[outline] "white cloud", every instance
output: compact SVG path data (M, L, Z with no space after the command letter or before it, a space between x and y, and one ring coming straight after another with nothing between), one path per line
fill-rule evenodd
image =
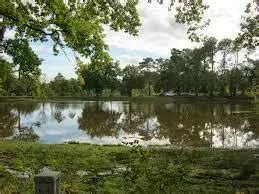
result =
M211 23L206 30L206 33L210 35L214 36L219 39L228 38L235 38L238 34L240 31L241 16L245 14L244 13L246 6L252 0L215 0L206 0L206 3L210 6L206 14L205 13L205 17L210 19Z
M129 51L133 51L138 52L143 51L160 55L165 56L169 54L172 47L176 47L191 46L191 43L187 39L187 34L186 36L187 28L183 25L175 23L171 12L168 12L168 6L164 5L141 3L138 8L142 24L142 25L139 29L139 35L136 37L126 34L122 32L114 32L107 29L107 35L106 40L109 46L113 48L125 49Z
M120 61L120 64L123 69L125 66L130 64L131 65L133 64L134 65L138 64L143 58L143 56L140 56L139 54L139 56L127 54L125 54L121 55L113 58L115 59L113 60Z
M111 48L127 50L128 54L113 54L115 59L128 63L134 63L141 58L145 57L143 53L151 53L156 56L166 57L170 55L170 50L173 48L178 48L180 49L188 47L193 47L198 45L188 40L187 35L187 27L184 25L176 23L173 16L173 12L168 12L168 4L160 5L156 3L150 4L142 2L138 8L142 24L142 25L139 29L139 36L135 37L129 35L122 32L114 32L107 29L107 34L106 41ZM211 19L211 24L204 32L210 36L214 36L219 39L226 38L234 38L240 30L241 15L244 13L245 7L250 0L206 0L206 2L210 7L206 13L205 17ZM139 53L134 55L130 53Z

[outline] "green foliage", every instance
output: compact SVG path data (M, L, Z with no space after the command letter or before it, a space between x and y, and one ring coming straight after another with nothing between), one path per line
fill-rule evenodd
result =
M39 78L41 73L40 69L41 61L38 57L33 51L29 45L28 41L25 39L15 39L9 40L3 42L7 54L13 58L11 63L5 61L5 60L1 59L1 64L2 82L4 90L3 95L9 95L13 93L17 95L24 95L39 96L40 94L39 87L40 83L39 82Z
M211 20L204 20L204 15L205 11L209 8L209 6L205 4L203 0L193 1L195 0L189 0L191 1L186 1L176 8L176 15L175 13L176 22L184 24L187 24L189 28L188 27L187 35L188 33L188 38L193 41L199 42L205 38L204 34L200 33L199 32L209 25L210 21Z
M240 95L251 95L251 91L253 91L255 78L255 64L251 59L247 58L247 61L240 63L238 60L238 56L241 48L238 44L234 44L234 41L227 39L222 40L217 45L217 40L214 38L209 38L203 43L202 47L193 49L182 49L184 50L173 49L169 60L160 61L159 68L160 66L160 78L156 85L156 91L173 91L179 95L185 93L198 95L202 93L205 95L210 95L225 96L229 95L233 96ZM219 67L215 67L215 55L220 51L222 59Z
M108 2L100 0L94 1L88 1L83 4L77 4L76 1L70 1L66 5L63 0L45 1L37 1L37 4L25 3L21 1L11 0L0 0L0 15L4 18L1 22L1 46L5 49L6 53L13 58L13 63L11 68L7 71L6 66L1 66L1 71L3 75L0 82L1 94L8 95L29 95L45 97L53 90L54 95L62 95L75 94L72 92L80 93L81 88L79 88L76 80L70 80L69 84L61 83L57 80L57 85L49 89L45 83L40 87L39 79L40 73L39 65L41 64L41 60L36 56L29 46L29 42L34 41L46 42L52 39L53 45L53 51L55 55L66 46L86 57L90 58L92 62L96 64L107 59L108 55L107 50L107 46L104 42L104 25L109 26L112 30L117 31L122 30L132 35L137 35L140 24L136 8L137 2L133 1L128 1L124 4L118 1L110 1ZM4 33L6 29L11 29L15 31L15 39L4 39ZM18 79L10 84L7 79L11 79L16 76L9 76L11 69L18 72ZM114 88L116 80L109 80L110 84L109 88ZM58 88L60 84L63 86Z
M78 80L72 78L68 80L60 73L54 78L55 79L45 86L47 94L47 96L80 96L82 93L82 89Z
M144 86L144 81L143 76L139 73L138 68L138 67L131 65L127 65L122 71L122 93L126 93L128 96L132 96L132 90L135 89L142 89Z
M40 73L39 65L40 66L41 65L41 61L31 48L28 41L24 39L16 39L12 40L8 40L4 42L4 46L8 49L6 49L6 53L12 57L13 63L18 72L19 77L26 76L30 76L39 77Z
M16 38L24 38L28 40L45 42L50 39L53 41L53 51L56 55L61 47L67 46L81 54L94 60L101 59L106 51L107 47L103 40L104 36L103 24L110 26L111 29L116 31L121 30L133 35L137 35L137 28L140 24L136 7L137 3L134 1L127 1L125 5L117 1L104 1L100 0L92 1L88 1L84 4L78 4L74 1L70 1L66 5L63 0L39 1L36 5L29 3L22 3L21 1L11 0L1 0L0 5L0 15L4 16L4 21L0 24L14 29Z
M0 58L0 76L1 74L0 81L0 95L5 95L8 91L8 90L10 87L11 80L12 80L14 76L13 77L13 73L12 64Z
M252 10L254 9L252 8L255 3L255 1L253 5L253 3L248 3L245 12L245 16L243 16L243 20L241 24L241 31L238 36L237 39L238 42L244 47L249 49L250 51L254 51L257 45L258 46L259 44L258 39L257 37L259 36L258 23L258 16L256 10ZM254 6L257 7L257 5Z
M116 64L109 59L103 62L102 62L86 64L86 65L82 64L79 68L77 72L78 76L83 80L84 88L84 89L89 90L94 90L95 94L98 96L101 94L104 89L109 89L114 90L116 89L119 82L117 77L120 73L119 65L116 61Z
M148 96L152 95L151 94L151 85L153 80L154 82L154 79L152 79L154 74L153 72L155 67L155 63L153 59L151 58L144 58L142 62L139 63L139 69L143 75L143 77L144 77L147 84L148 90Z

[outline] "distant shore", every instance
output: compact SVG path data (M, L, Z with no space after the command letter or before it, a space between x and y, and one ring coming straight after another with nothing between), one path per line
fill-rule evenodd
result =
M64 96L56 97L40 98L28 96L1 96L0 98L0 102L3 101L36 101L40 102L63 101L113 101L129 101L150 102L165 102L163 101L170 102L199 102L232 103L243 103L241 102L253 103L255 102L254 98L243 96L230 97L230 96L221 97L215 96L212 97L208 96L191 96L184 95L180 96L147 96L129 97L125 96L105 97L84 97Z

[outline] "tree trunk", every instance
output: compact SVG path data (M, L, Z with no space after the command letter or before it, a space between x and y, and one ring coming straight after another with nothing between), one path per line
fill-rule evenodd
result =
M202 88L204 96L206 96L206 89L205 82L206 84L205 79L205 75L204 77L206 70L206 58L203 59L203 63L204 67L203 65L204 70L203 68L204 72L203 78L204 80L202 82Z
M21 126L21 120L20 109L20 105L18 105L18 125L19 137L20 141L22 139L22 135Z
M21 74L20 67L19 65L18 76L18 85L19 83L18 88L18 96L20 96L21 90L20 92L21 88L21 85L20 80Z
M180 97L180 82L178 78L177 81L177 93Z
M5 26L1 26L0 29L0 43L2 43L4 38L5 31L6 27ZM1 17L4 23L4 18L1 16L0 17L1 20Z
M131 125L132 122L132 102L129 102L129 119Z
M236 52L236 63L234 67L234 73L233 88L233 96L236 96L237 92L237 81L236 77L237 71L239 60L239 54L237 50Z
M224 52L223 55L223 74L225 72L226 66L226 52Z
M148 83L148 88L149 92L148 90L148 95L151 96L151 86L149 81Z
M132 89L129 89L128 92L128 96L131 97L132 97Z
M97 100L99 100L99 95L100 95L99 91L95 91Z
M236 80L234 80L233 87L233 96L235 97L237 93L237 85Z
M214 88L214 52L212 51L211 59L212 69L211 86L210 89L210 96L213 96Z
M214 52L212 50L211 60L212 68L212 72L214 72Z

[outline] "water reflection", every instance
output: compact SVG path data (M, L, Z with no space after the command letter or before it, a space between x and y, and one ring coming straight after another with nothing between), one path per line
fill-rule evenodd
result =
M86 104L81 115L78 120L79 126L80 129L85 131L86 133L92 137L100 137L109 136L118 137L118 120L121 114L120 113L115 111L111 108L106 108L97 102L96 102L92 104Z
M170 144L174 146L217 147L228 148L259 147L258 115L252 112L254 107L249 104L236 104L174 103L150 103L116 102L112 102L85 102L63 103L0 103L0 137L27 140L39 141L43 143L61 143L71 141L76 141L97 144L116 144L127 141L133 141L137 140L144 145L156 144L161 145Z
M14 132L17 121L18 120L16 114L11 111L11 107L7 106L4 104L0 104L0 137L2 138L6 138L12 136Z

